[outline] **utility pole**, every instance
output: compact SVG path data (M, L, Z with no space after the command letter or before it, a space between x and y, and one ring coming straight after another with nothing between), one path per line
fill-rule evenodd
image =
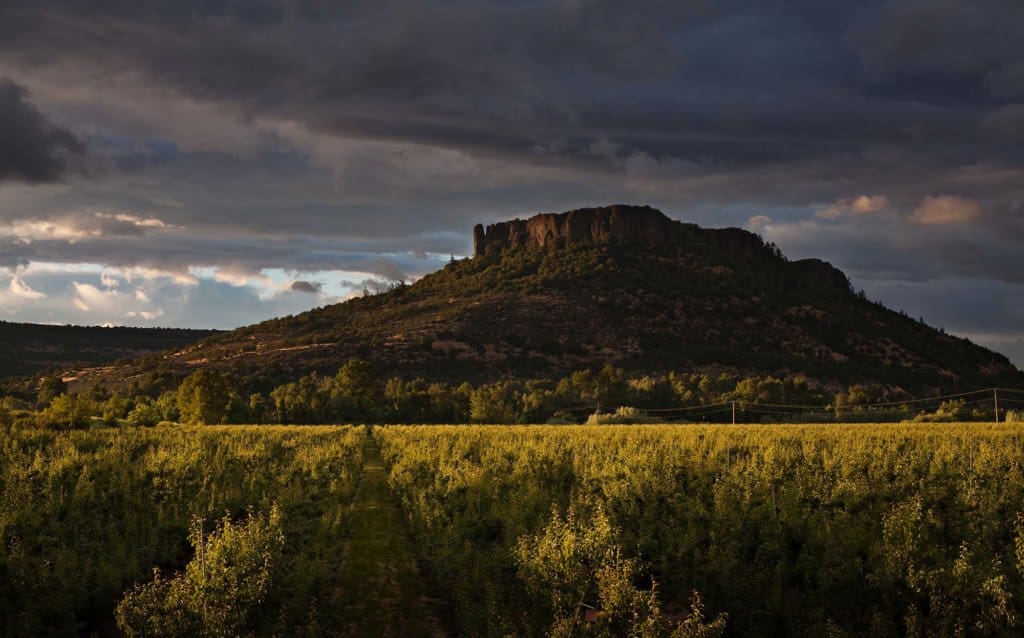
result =
M735 400L731 402L732 414L732 424L735 425L736 421Z
M999 414L998 393L998 389L993 389L994 404L995 418L995 423L998 424L999 422Z

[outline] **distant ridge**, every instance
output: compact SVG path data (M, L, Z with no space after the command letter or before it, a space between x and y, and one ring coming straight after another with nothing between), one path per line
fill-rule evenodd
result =
M68 368L73 366L106 364L121 359L158 351L181 347L218 333L214 330L192 330L188 329L82 326L0 322L0 378L34 375L46 370Z
M741 374L802 374L828 387L867 383L903 389L914 395L1024 384L1024 375L1003 356L855 295L845 274L818 258L790 261L755 234L737 228L707 229L673 220L651 207L618 205L546 214L473 228L474 256L450 264L411 285L208 337L197 343L110 367L71 371L77 385L119 385L154 377L173 380L201 367L222 370L254 389L265 389L311 372L334 373L348 357L372 360L381 373L432 380L481 382L507 377L554 379L578 369L612 364L635 374L674 371L733 372Z

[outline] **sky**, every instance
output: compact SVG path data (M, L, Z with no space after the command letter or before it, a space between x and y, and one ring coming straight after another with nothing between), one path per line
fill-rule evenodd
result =
M473 224L612 203L651 204L674 218L713 227L738 226L759 233L793 259L818 256L838 266L872 299L1002 352L1024 368L1024 37L1024 4L1018 0L635 0L330 2L326 0L5 0L0 7L0 320L36 322L230 328L331 303L423 275L470 251Z

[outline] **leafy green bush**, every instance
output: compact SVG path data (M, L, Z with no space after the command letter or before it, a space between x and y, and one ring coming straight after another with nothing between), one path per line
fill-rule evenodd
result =
M651 417L638 408L627 406L618 407L613 413L594 413L587 418L586 425L623 424L654 423L660 420L655 417Z
M516 546L516 558L520 576L554 621L545 634L554 637L585 636L633 636L649 638L664 636L715 638L725 630L726 614L721 614L709 623L704 623L699 595L695 592L690 616L677 626L663 615L653 579L649 590L637 589L634 585L641 573L637 559L624 557L622 548L617 541L618 533L600 506L590 516L582 515L574 506L563 516L555 509L550 521L538 535L523 535Z
M161 422L163 415L157 404L148 398L143 398L137 404L127 415L127 419L130 424L140 426L154 426Z
M281 513L275 505L268 514L250 516L243 522L235 523L228 517L223 518L216 529L205 537L199 521L194 523L189 537L196 554L183 573L168 579L155 569L153 581L135 587L127 592L116 609L117 625L129 636L245 636L258 626L261 609L280 571L285 540Z
M73 429L82 429L90 426L92 414L96 411L96 406L90 399L81 395L62 394L53 398L49 405L36 415L36 426L42 429L66 430Z

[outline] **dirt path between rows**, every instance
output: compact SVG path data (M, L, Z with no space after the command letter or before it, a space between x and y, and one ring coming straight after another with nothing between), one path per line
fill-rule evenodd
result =
M417 564L414 548L397 499L387 486L385 470L376 441L370 436L364 449L364 466L361 486L352 508L350 521L352 534L340 582L346 594L345 617L353 619L346 629L346 635L364 637L440 637L452 635L450 623L440 621L448 617L442 601L430 596L430 590Z

